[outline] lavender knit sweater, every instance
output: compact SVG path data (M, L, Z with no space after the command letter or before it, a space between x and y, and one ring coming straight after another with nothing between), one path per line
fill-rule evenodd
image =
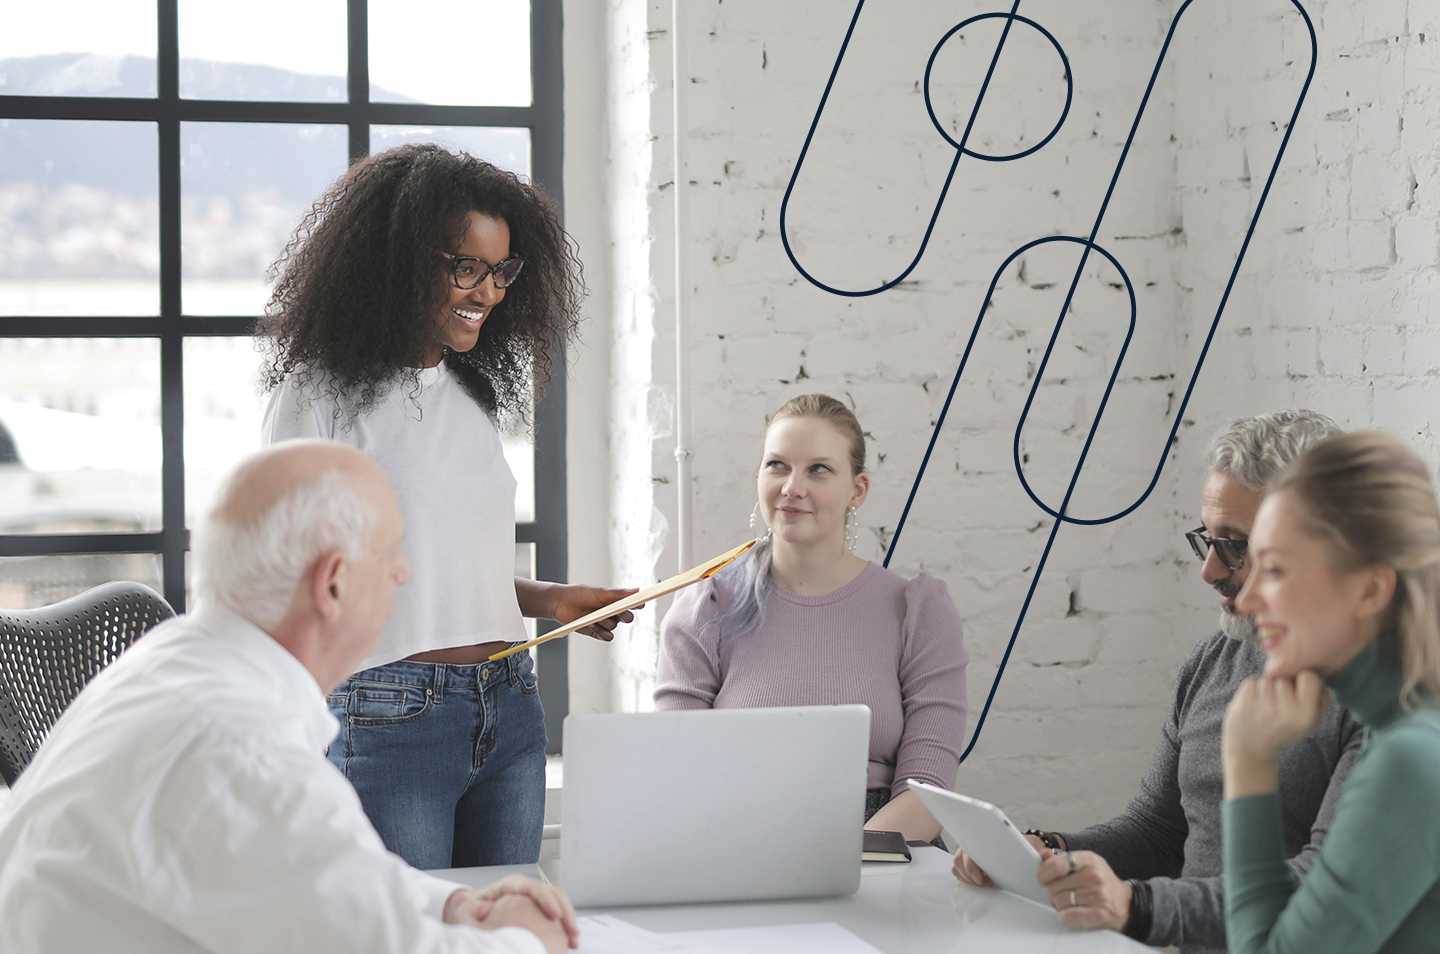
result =
M958 613L941 581L922 575L910 581L871 562L850 584L821 597L803 597L772 588L764 619L753 631L738 635L722 632L717 620L730 605L732 581L726 573L681 592L664 621L655 705L662 710L862 703L871 710L868 789L885 788L898 795L911 778L948 788L952 787L966 730L965 652Z

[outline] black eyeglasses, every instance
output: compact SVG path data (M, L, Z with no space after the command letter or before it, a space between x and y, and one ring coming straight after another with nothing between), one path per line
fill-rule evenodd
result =
M1186 533L1185 537L1197 557L1203 561L1207 558L1209 549L1213 546L1221 562L1231 571L1239 570L1245 563L1249 541L1242 539L1233 539L1210 537L1202 526Z
M523 257L512 255L493 265L488 264L484 260L470 256L455 255L447 252L440 252L449 262L449 270L452 283L458 289L467 290L475 288L484 281L487 276L492 276L496 289L507 289L518 277L524 265Z

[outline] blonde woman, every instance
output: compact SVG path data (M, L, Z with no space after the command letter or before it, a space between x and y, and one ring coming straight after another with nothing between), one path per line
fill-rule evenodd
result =
M664 621L656 705L660 710L863 703L872 711L865 827L902 832L908 840L931 841L940 829L905 783L911 778L948 788L952 785L966 729L965 654L958 612L940 581L922 575L910 581L854 554L854 517L869 491L863 432L853 413L835 398L811 393L785 403L767 427L757 481L757 509L768 529L766 541L736 566L681 594Z
M1254 616L1267 660L1263 675L1243 683L1227 709L1221 736L1225 774L1224 869L1229 946L1233 953L1304 951L1308 954L1435 951L1440 932L1440 708L1440 623L1440 510L1427 468L1415 454L1389 435L1362 432L1333 437L1316 445L1271 487L1257 515L1249 544L1256 563L1236 603L1241 612ZM1347 781L1318 861L1298 884L1287 870L1280 838L1278 754L1314 727L1329 701L1325 687L1369 729L1370 738Z

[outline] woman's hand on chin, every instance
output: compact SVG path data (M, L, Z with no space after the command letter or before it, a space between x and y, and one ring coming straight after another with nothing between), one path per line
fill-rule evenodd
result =
M1242 682L1227 707L1222 728L1222 747L1225 775L1225 798L1274 792L1278 786L1278 759L1280 752L1312 731L1318 723L1329 701L1322 679L1313 671L1304 671L1293 677L1253 677Z

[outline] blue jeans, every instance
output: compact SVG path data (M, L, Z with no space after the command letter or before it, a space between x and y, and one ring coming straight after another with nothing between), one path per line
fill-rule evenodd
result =
M418 869L534 863L538 860L544 814L546 734L533 661L527 653L475 666L400 661L357 672L333 691L327 703L342 727L326 754L353 785L368 816L387 847Z

